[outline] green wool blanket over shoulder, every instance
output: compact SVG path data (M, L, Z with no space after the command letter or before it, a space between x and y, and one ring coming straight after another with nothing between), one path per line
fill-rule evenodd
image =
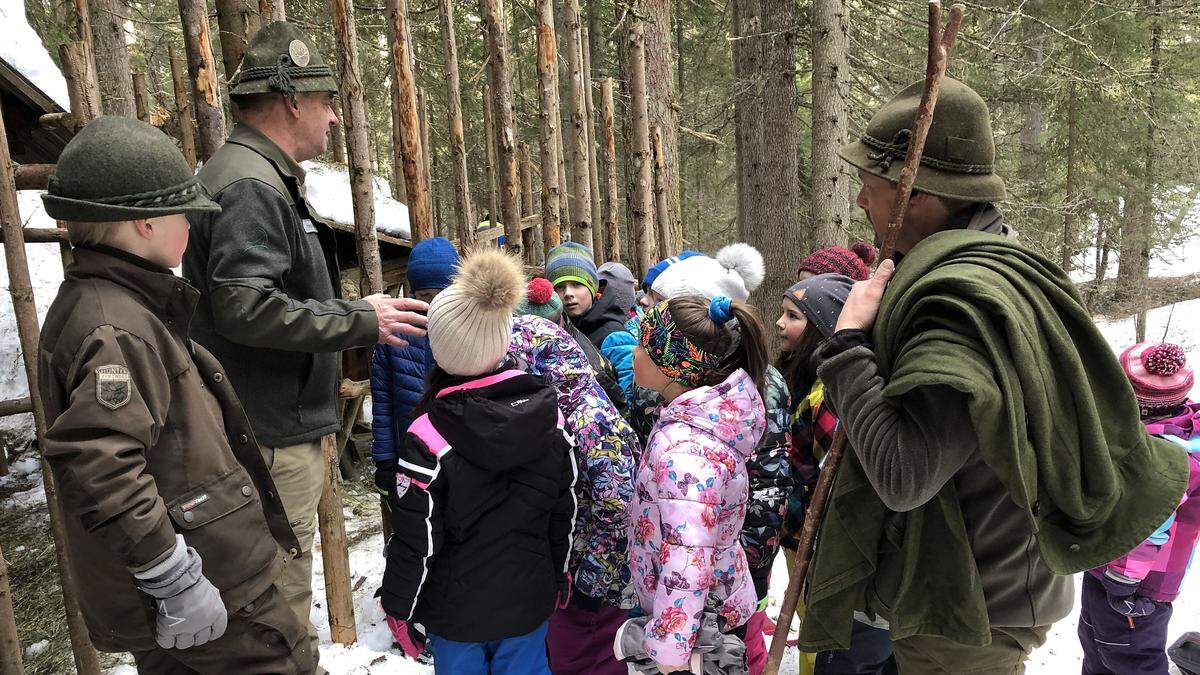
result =
M1168 518L1179 503L1188 479L1186 457L1165 441L1146 435L1133 392L1112 350L1094 324L1071 281L1055 264L1013 241L990 234L955 229L926 238L905 257L885 293L873 332L877 363L885 380L884 397L897 398L919 387L943 385L963 393L982 457L1029 516L1045 564L1056 574L1068 575L1110 562L1137 546ZM853 609L881 614L889 620L893 639L932 633L975 647L990 644L990 630L983 592L952 480L925 505L904 514L888 510L876 495L853 451L848 450L837 476L807 582L806 615L800 634L804 650L849 648ZM908 413L936 415L934 410Z

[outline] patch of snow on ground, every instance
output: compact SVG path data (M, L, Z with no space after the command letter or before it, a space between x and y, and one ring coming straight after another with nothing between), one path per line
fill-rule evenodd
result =
M68 91L65 79L47 51L40 38L28 22L23 0L0 0L0 25L5 26L5 37L0 42L0 58L23 75L65 111L70 111Z
M25 653L26 658L31 659L45 651L49 646L49 641L45 639L31 644L26 648Z
M302 165L307 173L305 181L306 196L321 218L345 224L355 223L348 169L310 160ZM390 182L376 175L374 183L375 220L377 230L388 235L406 239L410 238L409 213L406 205L392 198Z

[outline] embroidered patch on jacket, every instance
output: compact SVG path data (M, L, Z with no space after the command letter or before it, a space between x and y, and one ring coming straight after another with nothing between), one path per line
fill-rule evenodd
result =
M99 367L95 370L96 386L96 398L100 404L112 410L116 410L125 405L131 400L133 387L129 369L119 365L107 365Z
M412 479L407 475L399 472L396 476L396 485L397 499L401 498L405 495L412 483Z

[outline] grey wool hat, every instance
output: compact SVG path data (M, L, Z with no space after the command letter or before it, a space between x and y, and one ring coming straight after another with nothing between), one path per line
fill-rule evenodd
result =
M837 321L850 293L855 281L847 276L831 273L827 273L808 278L793 285L784 294L784 298L795 304L805 316L821 333L827 340L835 333Z
M286 21L276 21L260 29L248 43L241 65L231 79L231 96L273 93L289 94L303 92L338 92L338 85L333 72L319 53L313 40L299 28Z
M101 116L85 126L66 146L60 156L55 174L50 178L47 193L42 196L47 215L59 220L82 222L102 222L152 218L176 214L198 212L219 212L222 208L212 201L172 140L155 127L135 119L115 116Z
M948 77L943 79L934 115L914 185L916 189L938 196L972 202L998 202L1006 197L1004 182L994 171L995 148L988 106L976 92L964 83ZM923 80L907 87L888 102L871 118L860 140L840 148L839 156L854 167L894 183L899 181L923 90Z

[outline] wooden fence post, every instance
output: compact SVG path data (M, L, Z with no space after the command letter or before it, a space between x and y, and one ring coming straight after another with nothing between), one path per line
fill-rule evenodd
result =
M638 278L642 278L654 262L654 238L651 191L652 187L652 168L646 84L644 29L642 20L634 14L628 34L627 56L632 74L628 86L631 98L629 120L630 127L629 142L630 165L633 176L633 202L630 206L632 234L635 238L635 262Z
M335 435L331 434L320 438L324 467L324 487L318 505L318 519L322 560L325 579L331 638L334 643L349 645L357 641L348 558L348 547L342 506L339 461Z
M561 242L560 221L561 190L559 156L559 112L557 58L557 42L554 19L554 0L538 0L537 33L538 49L537 64L539 99L541 191L541 223L544 254Z
M411 229L411 240L415 243L431 236L432 226L428 194L429 187L425 180L424 161L417 107L417 97L412 67L411 40L408 24L406 0L388 0L389 28L392 85L395 89L393 99L394 107L393 114L399 123L394 127L394 144L398 139L401 149L401 155Z
M13 171L2 111L0 109L0 228L4 235L4 248L13 307L32 404L37 438L44 439L47 427L44 408L38 393L38 378L37 357L40 331L25 249L23 226L19 211ZM76 670L81 675L97 675L101 672L97 655L91 642L76 596L66 545L63 515L54 478L44 459L41 466L50 524L61 581L64 607Z
M665 159L663 153L661 129L656 126L652 132L652 148L654 167L654 182L655 218L658 240L658 259L664 259L674 255L670 224L669 212L666 191Z
M508 21L502 0L482 0L482 12L486 26L489 45L489 67L494 94L493 107L493 122L497 138L497 161L501 216L504 226L507 250L515 254L521 254L522 241L519 196L519 180L517 164L515 129L511 85L508 74Z
M198 159L202 162L207 161L224 142L226 136L225 121L219 92L217 72L210 37L206 4L204 0L178 0L189 75L191 79L193 98L193 113L196 119L198 135Z
M618 225L619 211L618 188L618 171L617 167L615 133L614 82L612 77L606 77L601 84L602 113L601 118L603 141L602 161L606 178L603 219L604 223L605 260L619 262L621 257L621 244Z
M191 167L195 168L198 162L195 134L195 123L189 87L187 82L186 69L186 63L175 47L171 45L169 52L174 93L175 97L177 124L179 128L179 138L183 155Z
M0 549L0 675L20 675L24 673L23 657L15 620L7 563Z
M460 86L460 79L454 21L454 0L439 0L439 17L443 40L449 133L449 144L454 177L456 230L460 250L465 251L473 241L476 223L470 194Z

